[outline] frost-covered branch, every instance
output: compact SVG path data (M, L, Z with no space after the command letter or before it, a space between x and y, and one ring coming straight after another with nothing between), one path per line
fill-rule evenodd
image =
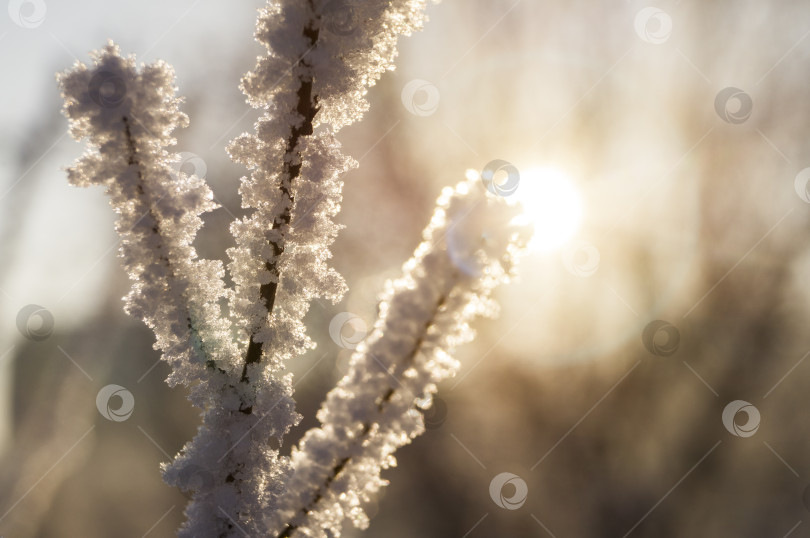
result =
M172 368L169 383L189 386L191 401L203 411L198 433L163 470L165 481L192 493L181 535L196 537L338 535L346 517L363 527L367 521L360 505L382 486L381 469L393 464L393 452L422 431L422 418L413 404L434 394L437 382L454 373L457 365L448 353L473 336L468 323L474 316L491 312L490 290L509 276L523 231L512 222L516 209L471 180L445 192L422 242L400 279L388 285L374 333L353 357L350 372L329 395L318 416L323 425L308 432L290 459L278 451L283 438L298 421L286 361L314 347L302 321L315 297L338 301L346 290L342 277L328 265L331 246L340 228L334 221L342 200L342 175L357 163L342 153L335 133L361 117L368 106L364 95L385 70L392 69L398 36L408 34L423 24L425 0L280 0L269 2L259 15L256 38L268 50L240 85L250 104L263 111L252 134L239 135L228 147L231 157L252 171L241 183L242 205L251 212L230 226L237 245L228 251L234 290L225 288L222 263L198 258L192 243L202 223L199 215L216 207L204 180L180 172L177 155L168 152L174 129L189 122L178 106L171 69L163 62L139 67L112 44L94 54L91 68L79 63L59 78L73 137L88 140L88 151L68 173L74 185L103 184L119 217L123 264L133 282L125 307L155 331L157 348Z
M318 416L323 425L307 432L291 459L295 470L280 509L273 518L271 527L279 538L299 533L313 537L339 536L343 521L348 518L363 529L369 522L361 507L386 483L380 476L381 469L395 464L393 452L423 432L423 419L414 402L431 398L439 381L455 374L459 363L450 356L455 347L473 338L469 323L476 315L492 315L497 307L488 296L498 284L508 279L528 230L512 223L518 209L498 197L488 194L480 182L469 180L441 194L436 211L413 258L404 265L404 276L388 284L380 305L380 316L371 335L359 346L351 360L349 372L329 394Z
M259 294L266 312L265 317L272 314L280 277L279 266L280 257L284 250L285 240L291 220L294 197L292 190L293 183L300 177L302 165L299 144L303 137L313 135L313 121L318 109L318 96L313 94L313 69L307 54L317 45L320 32L314 17L310 16L300 34L304 37L301 46L306 48L293 63L294 84L298 86L294 94L296 98L293 111L289 111L296 119L290 118L289 131L283 138L283 154L280 160L281 166L278 189L280 200L278 211L274 216L267 242L272 250L272 256L265 260L265 268L269 274L269 280L260 285ZM242 376L243 381L248 381L247 370L249 365L260 362L262 351L262 344L258 338L258 328L249 328L249 341ZM258 205L256 217L261 218L265 206ZM275 14L266 13L261 21L265 22ZM242 90L251 95L245 84ZM266 114L265 119L272 121Z
M319 297L337 301L346 290L342 277L326 265L338 227L331 221L340 208L342 193L341 175L356 163L340 153L335 132L360 118L368 106L363 96L385 70L393 68L397 36L408 34L422 24L425 0L348 2L316 0L271 2L261 11L255 36L269 51L242 80L242 88L252 106L265 109L254 134L243 134L228 146L232 158L253 170L250 177L243 178L241 189L244 207L254 209L252 214L231 226L238 246L228 251L232 261L229 267L237 287L230 309L248 338L243 379L249 379L261 360L282 362L313 347L301 322L312 299ZM253 407L246 401L245 412Z
M160 62L137 69L133 58L121 58L117 45L111 44L95 54L92 69L80 63L58 77L65 100L64 112L70 121L71 134L77 139L88 138L88 151L68 172L69 181L77 186L103 185L119 218L115 226L121 237L121 258L134 284L126 300L126 309L132 315L141 319L156 332L156 346L173 367L170 383L189 383L203 378L205 361L227 364L235 349L231 344L227 324L222 322L218 302L227 295L222 279L224 271L220 262L199 259L191 244L202 223L199 215L215 208L211 192L201 178L184 175L174 164L180 157L165 150L176 142L171 136L175 128L187 125L188 119L178 108L180 99L174 96L173 72L167 64Z
M262 533L265 514L274 512L291 470L288 458L280 457L276 446L300 418L294 408L291 379L284 362L314 347L301 321L315 297L338 301L346 290L342 277L327 265L330 249L340 227L332 221L342 202L342 174L355 164L341 153L335 134L339 128L360 118L368 105L363 96L384 70L393 68L397 36L409 33L423 23L424 0L392 1L375 0L343 6L350 11L335 10L336 2L320 0L270 2L260 13L255 37L268 51L241 83L250 104L264 111L253 134L239 136L228 146L232 158L252 170L239 187L243 206L253 211L230 226L237 245L228 251L235 290L230 299L230 316L247 341L240 349L241 372L229 399L207 410L199 433L166 470L166 480L179 485L199 468L206 470L208 482L196 491L189 512L188 535L199 536L212 526L227 534L235 531L227 518L234 518L249 533ZM224 444L221 431L233 432Z

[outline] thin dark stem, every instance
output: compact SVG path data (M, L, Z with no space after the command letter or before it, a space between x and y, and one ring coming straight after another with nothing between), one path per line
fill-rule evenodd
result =
M413 362L420 350L425 339L439 312L446 303L449 293L440 297L429 319L424 325L424 329L416 341L410 353L405 357L400 365L396 374L401 375ZM331 484L348 465L351 461L351 456L345 456L336 462L322 484L317 489L311 501L299 511L305 516L312 511L328 489ZM396 392L396 387L390 386L377 402L377 412L381 414ZM374 422L368 421L363 423L361 433L353 442L355 444L363 442L370 432ZM283 531L276 538L289 538L298 526L292 523L287 523Z
M284 228L289 227L294 199L291 189L293 181L300 176L302 166L298 146L301 138L313 134L313 120L319 109L317 95L313 95L313 79L309 69L311 65L302 57L298 63L305 68L300 76L300 86L297 92L296 112L304 119L301 124L292 128L290 135L286 142L280 189L285 201L285 210L273 221L272 230L281 230L280 239L270 242L274 255L273 260L265 263L265 267L272 276L272 281L260 286L260 296L265 305L269 317L273 311L280 275L278 264L281 255L284 251ZM260 362L262 355L262 343L256 340L255 331L250 337L241 378L242 382L249 382L247 373L248 365ZM308 39L309 51L316 45L319 34L319 30L312 19L303 31L303 36ZM252 407L246 407L241 411L248 414L252 412Z
M285 205L281 214L275 218L272 224L272 230L280 232L277 239L269 242L273 250L273 260L265 262L265 267L272 276L271 282L260 286L260 297L266 307L268 320L272 313L281 276L278 265L280 258L284 251L284 240L286 229L291 222L294 197L291 189L294 181L300 177L302 165L298 146L302 137L311 135L313 131L313 120L319 109L317 96L313 91L313 80L310 63L305 59L306 53L298 60L298 65L303 68L298 76L300 84L297 93L296 111L302 118L300 125L293 127L285 143L280 189ZM240 380L243 383L249 383L248 366L260 362L262 357L262 343L256 340L255 330L250 335ZM303 30L303 34L308 42L307 53L314 48L320 35L314 16ZM252 405L243 401L239 409L241 413L252 414ZM227 483L235 481L235 475L232 471L226 478ZM314 5L309 0L310 9L314 12Z

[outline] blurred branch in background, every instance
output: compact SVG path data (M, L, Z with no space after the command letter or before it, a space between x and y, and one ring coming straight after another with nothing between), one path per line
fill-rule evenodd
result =
M60 128L62 122L57 114L45 114L27 127L28 131L18 138L5 141L4 146L8 144L14 148L14 160L8 168L11 181L0 189L0 207L2 207L2 218L0 222L0 258L3 262L0 266L0 303L9 303L11 298L6 290L14 286L9 278L18 258L18 252L23 246L23 236L20 231L30 213L33 198L40 176L31 173L33 169L42 159L43 141L55 135ZM12 348L1 350L0 367L0 455L8 446L11 434L12 415L11 366L13 361L11 356ZM16 327L5 326L2 331L4 341L13 340L17 332ZM58 136L54 144L58 143L62 137Z

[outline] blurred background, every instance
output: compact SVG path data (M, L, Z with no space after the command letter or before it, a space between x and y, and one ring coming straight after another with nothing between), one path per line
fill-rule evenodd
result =
M369 92L370 113L340 134L346 152L361 163L345 177L343 229L333 249L335 265L351 287L342 304L312 304L308 331L319 347L292 364L303 423L289 436L288 447L311 425L322 398L345 370L351 351L329 336L330 321L342 311L355 314L349 338L359 338L376 316L376 296L417 246L440 190L503 159L522 173L516 195L532 203L530 186L556 185L534 214L548 239L523 260L520 279L498 290L501 317L476 323L477 340L459 350L461 373L441 386L423 436L397 453L399 465L383 474L392 483L368 512L374 516L365 537L810 536L810 401L809 396L810 248L810 152L804 131L810 112L810 4L798 1L635 2L448 0L429 8L430 21L422 32L400 41L398 66ZM84 149L68 137L54 76L111 38L143 62L164 59L174 66L192 126L179 133L177 150L196 155L190 166L205 173L222 207L208 215L196 245L203 257L226 259L229 221L242 214L236 187L245 170L229 161L223 146L259 117L244 102L236 84L263 51L251 38L259 0L237 4L204 0L161 2L12 0L0 20L0 269L0 535L11 537L174 536L188 499L162 482L158 469L192 437L200 420L181 389L168 389L150 331L121 311L129 283L118 263L112 212L100 190L69 188L63 171ZM121 385L134 395L134 413L124 422L108 421L96 408L96 394L109 384Z

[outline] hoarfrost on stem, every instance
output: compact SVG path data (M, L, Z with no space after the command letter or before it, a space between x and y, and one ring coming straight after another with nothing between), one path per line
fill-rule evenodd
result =
M190 384L205 379L205 361L214 361L226 368L234 366L235 348L229 335L229 325L223 321L218 302L229 295L223 283L224 270L220 262L199 259L191 244L202 223L200 215L217 207L210 190L201 178L184 174L176 164L181 158L165 149L174 144L173 131L188 124L188 117L179 111L171 67L161 61L137 70L134 58L121 58L119 48L111 43L93 55L94 65L92 69L80 63L58 77L65 100L64 111L70 122L70 133L78 140L88 138L87 151L68 172L69 181L77 186L103 185L118 216L116 227L121 239L120 255L134 285L126 300L126 309L132 315L142 319L156 334L156 346L174 368L169 382Z
M315 347L301 322L315 297L338 301L346 290L343 278L328 266L331 246L340 228L333 220L340 208L344 173L357 164L342 153L335 133L361 117L368 106L364 95L385 70L393 69L397 38L423 25L425 0L282 0L268 2L259 16L255 38L268 49L240 85L250 104L263 112L252 133L239 136L227 147L232 158L252 171L240 184L242 204L250 213L230 226L236 245L228 251L234 289L225 288L223 264L198 258L192 243L202 224L200 215L217 207L204 180L181 172L179 156L168 151L175 128L187 126L188 118L180 111L171 68L163 62L139 66L111 43L93 55L92 67L79 63L59 77L72 136L87 140L87 151L67 173L72 185L104 185L117 214L123 264L133 282L125 309L155 330L155 346L172 368L168 383L188 386L191 400L204 414L197 434L163 470L165 481L192 493L180 536L213 537L307 534L313 536L338 536L347 517L363 528L368 522L361 505L384 484L379 471L394 463L393 452L422 432L422 419L413 402L432 396L438 382L456 371L453 348L473 337L468 324L475 315L493 312L490 291L510 275L524 231L512 223L516 209L470 180L444 192L422 243L405 267L404 277L388 284L373 334L354 354L349 374L330 392L318 416L323 425L308 432L290 459L278 453L283 437L299 420L285 361Z
M425 0L348 2L327 0L269 2L260 14L255 38L268 49L267 55L260 57L255 68L244 76L241 87L251 105L264 110L253 134L243 134L229 144L230 156L253 171L241 181L242 205L255 211L231 227L237 246L230 250L230 267L236 286L230 309L249 339L243 376L249 380L255 368L282 368L283 361L314 347L301 322L313 297L338 301L346 290L342 277L327 266L330 247L340 227L331 220L339 210L342 197L341 175L357 163L342 154L334 134L342 127L360 119L368 106L364 95L386 69L393 69L397 36L408 34L423 24Z
M339 128L360 118L367 105L363 96L384 70L392 68L397 35L409 33L423 23L424 1L392 2L372 1L350 5L349 27L334 31L335 1L271 1L259 14L255 38L269 51L243 79L241 87L251 105L264 110L252 134L244 134L232 141L228 149L233 159L252 170L241 182L242 205L253 212L230 226L237 245L228 251L235 288L230 298L230 316L245 335L246 345L240 349L242 366L237 386L238 408L218 407L207 414L199 433L184 449L184 453L167 470L167 478L176 483L209 454L216 454L217 473L228 468L223 485L218 476L212 482L228 490L231 497L243 497L227 513L250 531L262 532L263 514L274 512L290 469L289 461L267 445L270 437L280 439L300 418L295 412L290 375L285 375L285 361L313 348L302 321L314 297L338 301L346 290L342 277L327 265L331 246L340 227L332 221L341 207L342 175L356 163L341 153L335 134ZM222 517L221 496L206 497L198 490L188 511L199 510L200 516L189 517L189 526L203 514L216 514L228 532L236 532ZM242 426L225 447L221 446L221 433L241 422ZM191 536L204 531L188 529Z
M416 406L417 400L430 399L436 390L436 383L456 373L459 363L451 357L455 347L474 338L469 323L477 315L494 315L496 306L489 297L493 289L511 276L517 257L527 242L529 229L514 223L519 209L502 198L488 193L479 180L466 180L453 189L446 189L413 257L404 265L404 276L388 283L381 299L379 317L370 336L360 344L351 359L349 371L331 392L317 415L323 426L309 430L292 456L294 471L280 509L272 518L272 527L280 538L298 532L311 537L339 536L344 519L350 518L361 529L369 524L362 507L387 482L380 477L381 470L395 464L393 452L423 432L423 417Z

